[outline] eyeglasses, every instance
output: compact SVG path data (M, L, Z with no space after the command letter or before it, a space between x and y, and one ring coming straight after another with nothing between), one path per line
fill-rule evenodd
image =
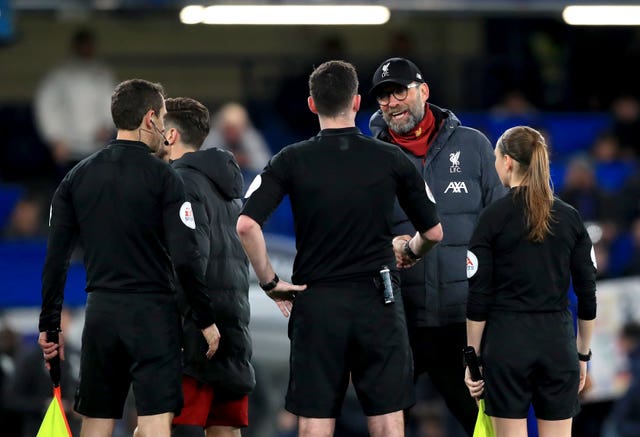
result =
M405 86L397 86L391 91L385 91L381 90L376 97L377 102L381 105L389 105L390 97L392 94L394 98L399 101L403 101L407 98L408 94L408 90L411 88L417 88L422 84L415 82Z

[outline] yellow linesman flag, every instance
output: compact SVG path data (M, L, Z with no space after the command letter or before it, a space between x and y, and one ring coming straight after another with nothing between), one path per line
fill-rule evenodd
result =
M495 437L495 434L490 416L485 413L484 399L480 399L478 403L478 407L479 409L476 423L473 435L473 437Z
M42 423L36 437L72 437L66 416L62 405L60 387L58 386L53 389L54 396L48 408Z

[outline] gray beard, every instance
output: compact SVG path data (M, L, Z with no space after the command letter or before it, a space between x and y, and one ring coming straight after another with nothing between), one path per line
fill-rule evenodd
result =
M408 107L408 120L405 122L395 122L392 116L383 113L383 118L387 124L390 129L394 132L401 135L405 135L413 130L417 125L424 117L425 113L425 107L422 105L416 108L412 107Z

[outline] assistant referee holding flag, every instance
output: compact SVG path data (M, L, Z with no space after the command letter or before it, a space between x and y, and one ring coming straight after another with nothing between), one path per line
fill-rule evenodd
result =
M161 85L138 79L121 82L112 94L111 111L118 137L106 147L82 161L67 174L57 189L52 202L47 254L42 277L42 310L39 323L39 343L47 360L59 354L64 359L64 344L61 332L59 346L47 341L47 331L60 330L60 315L70 255L78 238L84 249L88 294L82 344L80 378L74 409L83 416L82 436L111 436L115 419L122 417L124 403L131 383L135 395L138 418L137 436L169 436L172 417L182 409L180 346L181 330L174 283L174 268L187 296L196 326L201 329L208 344L207 356L211 357L217 348L220 336L215 324L213 305L206 291L195 234L195 223L182 181L175 171L152 154L163 141L164 92Z
M498 140L495 150L495 167L502 183L511 189L506 196L488 206L481 215L470 242L466 265L470 286L467 313L467 341L483 358L484 381L473 381L467 368L465 381L472 396L477 397L484 392L486 412L492 418L497 436L524 437L528 434L526 419L531 403L535 409L540 437L570 437L572 420L579 410L578 394L584 386L588 361L591 355L590 345L596 310L596 264L592 243L578 212L554 195L551 188L547 145L539 132L527 126L509 128ZM571 281L578 300L578 334L574 333L573 319L568 307L568 289Z

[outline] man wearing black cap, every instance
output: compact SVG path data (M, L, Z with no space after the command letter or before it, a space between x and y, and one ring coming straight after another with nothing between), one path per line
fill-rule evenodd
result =
M466 301L468 288L465 264L467 246L479 213L487 205L505 194L494 167L494 154L489 140L481 133L473 129L461 126L459 119L450 111L428 103L429 89L420 70L413 62L403 58L392 58L383 62L374 73L370 94L375 97L380 107L370 119L370 129L376 138L398 145L412 161L421 173L436 200L443 224L444 238L441 244L410 269L401 271L401 284L414 360L415 380L421 374L427 372L451 411L468 433L472 435L477 413L475 403L459 379L464 373L461 351L466 344ZM408 235L415 232L408 218L400 209L396 208L394 228L394 245L402 246Z

